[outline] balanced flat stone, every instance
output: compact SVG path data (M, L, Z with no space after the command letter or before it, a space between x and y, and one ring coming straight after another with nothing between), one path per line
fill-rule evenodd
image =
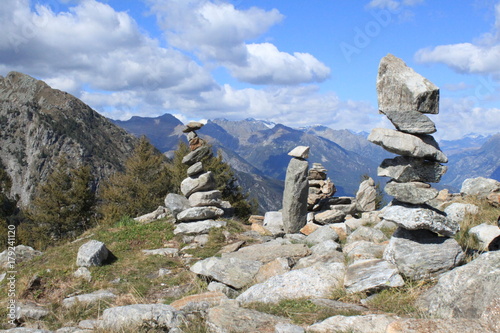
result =
M184 164L190 166L196 163L201 161L204 157L211 156L212 152L210 147L206 145L202 145L189 153L183 157L182 162Z
M447 166L442 165L437 162L427 161L421 158L416 158L405 156L398 156L392 159L385 159L378 168L377 175L381 177L389 177L399 182L409 182L414 181L430 183L438 183L443 175L447 170Z
M379 110L383 113L387 111L417 111L423 113L438 114L439 110L439 88L409 67L400 59L391 54L389 54L380 60L376 85L377 89Z
M180 187L182 193L187 197L196 192L203 191L210 191L214 189L216 185L215 179L211 171L202 174L197 177L189 177L183 180Z
M213 190L211 191L206 191L196 192L189 196L189 202L192 207L211 206L221 207L222 201L222 193L218 190Z
M418 157L433 161L445 163L449 161L445 154L433 145L426 142L427 140L415 135L400 132L395 130L379 128L374 128L368 137L368 140L373 143L381 146L388 151L400 155L414 157Z
M417 111L385 111L385 114L392 123L396 128L398 130L406 133L415 134L431 134L436 132L436 128L434 122L430 118L423 114Z
M187 169L187 175L191 177L195 176L204 172L203 166L202 162L196 162Z
M176 217L178 221L183 222L195 221L211 219L220 217L224 214L223 210L217 207L209 206L203 207L195 207L189 208L179 213Z
M464 259L465 255L457 241L453 238L441 237L431 231L425 230L407 230L403 228L398 228L394 233L384 252L383 258L396 266L401 274L413 280L429 279L437 276L458 266Z
M303 159L307 159L309 155L310 146L298 146L288 153L288 155L293 157Z
M285 233L297 233L307 222L307 211L308 189L308 161L296 158L292 158L288 166L286 174L283 198L283 207L282 211L283 223Z
M425 229L446 236L452 237L459 231L460 227L458 223L456 223L447 217L444 212L439 211L427 205L411 205L398 202L398 204L394 204L383 211L380 215L383 219L393 222L406 229L411 230Z
M193 131L201 129L204 125L203 123L194 121L192 121L187 124L185 129L182 131L185 133L193 132Z
M208 234L212 228L220 228L226 226L227 223L225 221L203 220L205 221L200 221L185 223L181 223L177 224L174 230L174 235L181 234L191 235L194 234Z
M429 184L420 182L414 182L400 183L393 181L389 181L385 187L385 191L388 195L393 196L396 200L407 203L416 204L423 204L437 197L439 191L436 189L431 187Z

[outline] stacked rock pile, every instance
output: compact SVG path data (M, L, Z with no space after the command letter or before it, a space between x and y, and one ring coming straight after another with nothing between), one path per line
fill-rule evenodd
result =
M313 163L312 169L309 169L308 180L309 185L308 206L308 211L317 211L321 209L322 205L321 203L332 196L336 193L336 188L333 182L327 176L327 171L322 164L318 163Z
M173 194L169 194L165 201L166 206L172 211L177 221L183 223L201 222L211 224L216 223L211 219L216 219L225 214L225 211L230 211L231 207L230 203L222 200L222 196L220 191L216 189L216 181L211 171L205 171L201 160L206 156L210 156L212 152L210 148L196 133L204 124L197 122L189 122L183 132L187 134L191 151L183 158L182 163L189 166L187 170L187 177L181 183L181 191L186 198L179 198L179 196Z
M459 245L452 237L459 229L459 225L447 217L445 213L426 204L439 194L429 183L437 183L448 168L440 163L445 163L449 160L440 149L434 138L430 135L436 131L435 124L423 113L434 114L439 113L439 88L407 66L401 59L389 54L381 60L377 80L377 87L379 110L393 123L397 130L376 128L369 135L368 140L399 156L384 160L378 170L378 175L392 178L385 187L385 192L395 198L391 206L385 209L381 216L384 220L394 222L399 226L384 254L384 259L397 265L401 273L413 279L426 278L430 276L421 276L421 272L429 272L422 267L428 265L435 265L435 257L446 257L446 260L441 260L441 267L435 267L432 275L436 275L459 264L464 257Z

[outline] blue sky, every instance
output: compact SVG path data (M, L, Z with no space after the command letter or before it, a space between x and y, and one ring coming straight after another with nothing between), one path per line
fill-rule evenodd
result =
M106 117L125 120L133 116L156 116L169 112L183 121L222 118L236 120L251 117L296 127L320 124L333 128L367 132L376 127L392 127L384 117L378 114L375 86L378 64L382 56L391 53L401 58L411 67L441 88L440 115L431 115L438 128L437 137L441 139L457 139L469 133L490 134L500 132L500 1L486 0L455 1L407 0L312 0L307 2L295 0L63 0L1 0L0 9L0 76L16 70L43 80L54 87L74 94Z

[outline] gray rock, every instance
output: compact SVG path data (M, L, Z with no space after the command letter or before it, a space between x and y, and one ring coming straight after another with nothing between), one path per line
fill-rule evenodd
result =
M476 319L481 317L488 308L492 304L500 299L500 262L500 251L482 253L479 257L467 264L457 268L441 276L437 284L423 295L420 298L417 303L422 309L427 311L432 316L443 318L467 318Z
M215 179L211 171L202 174L196 177L189 177L185 179L181 182L181 192L187 197L196 192L203 191L210 191L214 189L216 185Z
M287 169L283 197L283 207L282 212L284 229L285 233L297 233L307 222L307 214L308 182L308 161L296 158L292 158Z
M466 215L466 214L477 215L479 211L478 207L477 206L472 204L456 203L452 203L452 204L445 208L444 211L449 219L458 224L460 224L464 219Z
M290 323L289 319L268 314L260 312L255 310L242 308L231 304L222 304L222 305L209 309L206 318L206 324L210 332L219 333L246 333L250 332L275 333L275 326L280 323Z
M175 217L179 213L191 207L188 199L184 196L178 194L170 193L166 195L165 202L165 207L170 210L173 216Z
M379 259L383 257L384 249L385 251L386 245L384 244L376 244L376 243L364 240L359 240L361 241L356 241L346 245L342 250L349 260L354 261L362 260L367 259Z
M475 319L449 318L447 319L401 319L393 322L387 326L387 333L431 332L434 333L452 333L456 332L465 333L493 333L498 332L489 328L485 322Z
M210 229L223 227L228 224L224 221L204 220L206 221L201 221L186 223L182 223L178 224L174 230L174 234L184 234L188 235L195 234L207 234Z
M35 250L31 247L23 245L18 245L14 247L15 257L15 263L18 264L22 262L32 260L34 257L42 255L42 252ZM0 253L0 264L2 268L9 269L9 257L8 250L4 250L4 251Z
M261 283L265 281L274 276L283 274L290 271L290 262L292 261L287 258L278 258L274 260L266 263L259 269L259 271L255 277L255 283Z
M426 229L445 236L454 236L459 231L460 227L458 224L447 218L443 212L426 205L409 205L401 203L389 207L380 215L384 219L393 222L406 229L411 230Z
M397 317L379 314L368 314L370 315L358 316L335 316L328 318L321 322L312 325L307 328L307 333L321 333L344 332L369 333L386 333L386 327L392 322L400 318Z
M181 222L185 222L196 221L211 219L220 217L224 214L224 210L220 208L216 207L207 206L205 207L195 207L189 208L183 211L177 215L177 220Z
M342 216L350 215L348 214L353 215L359 212L359 208L358 207L357 202L352 202L354 203L348 204L330 205L329 208L334 211L339 211L345 215ZM341 219L337 220L340 222L344 220L345 219L339 220Z
M40 320L50 314L50 310L48 308L29 302L16 302L16 319L23 322L31 319L36 320Z
M378 168L377 173L379 177L389 177L399 182L409 182L414 181L435 183L439 182L442 176L447 170L447 166L444 166L437 162L428 161L421 158L416 158L405 156L398 156L392 159L385 159Z
M240 289L249 284L250 284L262 265L261 261L249 260L245 260L237 258L225 258L212 257L199 261L193 265L190 269L193 273L206 276L237 289Z
M314 214L314 221L319 224L323 225L335 223L343 222L346 216L346 213L336 209L331 209Z
M222 283L214 281L213 281L208 284L207 289L209 291L216 292L220 292L226 295L226 296L230 298L234 298L238 295L238 291Z
M267 243L251 245L243 248L235 252L227 253L222 253L222 258L235 258L243 260L258 261L265 263L272 261L279 258L299 258L307 256L311 253L308 247L304 244L280 244L276 242L269 242Z
M364 312L369 310L365 307L360 305L348 303L346 303L339 301L328 299L320 298L318 299L311 299L311 302L317 305L322 307L326 307L334 310L340 312L344 311L345 312Z
M461 194L470 195L476 195L481 198L485 198L489 193L500 191L500 182L494 179L490 179L482 177L478 177L476 178L470 178L463 181L460 192Z
M135 304L131 305L108 308L103 312L101 325L103 329L108 331L112 330L117 331L130 330L142 328L154 328L170 330L178 327L182 322L184 318L182 314L169 305L161 304Z
M329 240L337 241L339 239L339 235L329 226L327 225L321 227L317 229L306 237L304 240L306 244L310 244L315 245L323 242Z
M419 136L400 132L395 130L379 128L374 128L368 137L368 140L373 143L381 146L388 151L399 155L422 158L433 161L445 163L449 161L445 154L433 145L425 142L426 140Z
M203 166L202 162L196 162L187 169L187 176L190 177L194 177L204 172Z
M202 159L211 155L212 155L212 152L210 147L206 145L202 145L189 153L182 159L182 163L189 166L201 161Z
M91 240L80 247L78 251L77 257L76 264L80 267L101 266L106 259L108 258L109 252L104 243L96 240Z
M465 256L459 244L453 238L441 237L427 230L420 230L410 231L400 227L393 235L384 253L384 259L396 265L401 274L411 279L416 280L426 279L435 277L457 266L464 260Z
M72 274L76 277L80 277L89 282L90 282L92 278L91 273L88 269L87 267L80 267Z
M416 204L423 204L433 199L438 195L439 191L436 189L431 187L429 184L420 182L414 182L400 183L393 181L389 181L385 187L385 191L388 195L393 196L396 200L407 203Z
M431 134L437 131L434 122L430 118L423 114L417 111L385 111L384 113L396 128L399 131L411 134Z
M264 217L263 226L274 235L277 235L284 234L284 229L282 212L270 211L272 212L266 212Z
M387 111L398 111L402 112L409 111L417 111L423 113L439 114L439 89L431 82L419 74L409 67L400 59L391 54L389 54L380 60L377 79L377 89L379 110L383 113Z
M367 226L363 226L358 228L350 234L347 238L346 245L354 242L363 240L372 242L376 243L380 243L388 240L382 231Z
M396 266L384 260L378 259L366 259L364 260L360 260L348 266L344 282L344 286L346 287L347 293L366 292L373 292L393 287L399 287L404 285L404 279L398 274L398 270Z
M307 159L309 155L310 146L298 146L288 153L288 155L293 157L303 159Z
M218 190L211 190L213 191L208 191L196 192L189 196L189 202L192 207L213 206L220 207L222 202L222 193Z
M263 283L257 284L252 286L236 298L242 304L248 304L253 302L272 303L277 303L285 299L299 299L315 297L315 298L328 297L334 289L341 287L345 273L345 268L344 264L338 263L332 263L328 264L321 264L310 267L294 270L281 275L272 277Z
M164 218L170 215L172 213L167 208L160 206L156 209L156 210L150 213L145 214L141 216L134 218L134 220L140 223L146 224L156 220Z
M362 212L372 211L376 209L376 201L377 193L374 180L370 176L367 180L362 181L356 194L356 201L357 209Z
M303 333L305 332L304 328L303 328L299 326L287 323L277 323L279 324L275 325L275 329L274 333Z
M0 332L9 333L52 333L53 331L42 329L31 328L21 327L15 327L17 328L13 328L5 330L0 331Z
M469 234L473 236L478 242L481 249L486 249L491 242L496 238L500 236L500 228L494 225L492 225L485 223L480 224L474 227L469 230Z
M109 301L117 298L117 296L109 290L99 290L89 294L85 294L69 297L62 300L62 307L69 308L78 303L83 304L89 304L98 302L106 300Z
M176 248L159 248L161 249L145 250L140 251L145 255L160 255L168 257L174 257L178 255L178 251L180 251Z
M299 269L313 266L314 265L322 263L322 264L333 263L345 263L345 258L342 252L339 252L341 245L332 240L327 240L313 246L311 249L312 255L299 259L293 269Z

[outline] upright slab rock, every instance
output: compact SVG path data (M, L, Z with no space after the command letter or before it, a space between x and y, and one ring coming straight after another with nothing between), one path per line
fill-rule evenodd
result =
M284 228L285 233L297 233L307 222L307 216L308 182L308 163L306 160L294 157L290 162L287 169L285 183L283 199L283 208L282 212Z
M373 211L376 209L376 201L377 193L375 183L373 179L370 177L363 181L360 185L357 193L356 194L356 201L357 209L362 212Z
M409 67L400 59L391 54L387 54L381 61L379 65L377 81L378 103L380 112L384 113L387 111L417 111L423 113L437 114L439 111L439 89L431 82L419 74Z

